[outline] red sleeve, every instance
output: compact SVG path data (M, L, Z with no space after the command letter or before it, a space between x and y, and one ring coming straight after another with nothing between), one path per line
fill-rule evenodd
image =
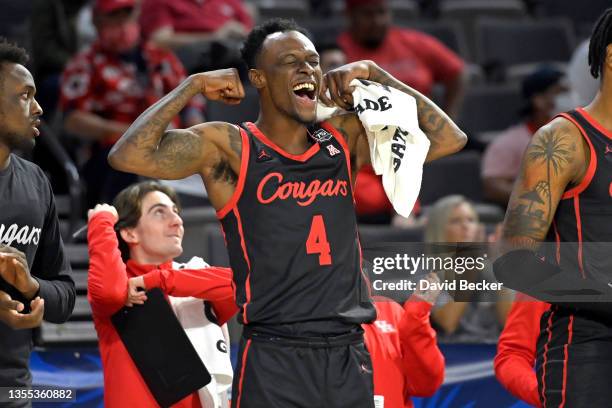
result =
M540 329L540 317L549 308L548 304L538 301L527 301L523 300L515 301L507 318L505 326L499 338L497 354L494 360L495 373L498 380L511 394L533 406L540 407L537 378L534 369L536 346L537 339Z
M93 72L92 65L85 54L80 54L69 61L62 75L60 85L60 108L66 113L74 110L87 111L91 111L93 94L92 87L92 81Z
M392 205L387 197L381 180L381 176L376 175L371 165L366 165L361 168L357 175L355 186L355 191L356 211L358 215L367 215L383 213L391 213L393 209Z
M465 64L460 57L437 39L427 34L415 31L403 31L408 35L417 43L411 48L422 57L433 74L434 81L443 83L454 80L463 70Z
M426 397L434 394L443 383L445 367L444 357L437 345L436 334L430 324L430 312L432 307L428 302L409 300L404 305L404 313L398 325L402 350L402 356L406 370L406 388L404 392L405 398L412 396Z
M168 27L173 27L173 20L165 0L143 0L140 9L140 19L141 31L144 38L147 39L156 31L161 28Z
M88 299L91 305L93 314L103 317L110 316L122 308L127 297L127 279L126 267L121 258L116 235L114 230L115 218L109 212L101 212L94 215L88 223L88 243L89 261L88 286Z
M144 275L144 281L146 288L160 287L167 295L179 297L187 297L191 296L209 301L212 305L220 326L228 321L238 310L235 302L232 284L232 272L231 268L212 267L192 270L187 269L177 270L155 270Z
M253 28L253 20L250 14L246 10L242 1L234 1L234 19L238 21L244 25L249 31Z

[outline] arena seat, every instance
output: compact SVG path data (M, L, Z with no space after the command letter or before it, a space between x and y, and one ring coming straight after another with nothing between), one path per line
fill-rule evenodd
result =
M519 87L514 85L484 85L467 88L457 121L459 125L468 135L468 137L474 137L480 140L479 134L486 132L497 131L503 130L519 121L520 117L519 111L523 104L523 101Z
M480 156L477 152L471 151L465 151L446 157L439 159L425 165L423 169L423 175L420 199L423 206L430 205L440 198L452 194L460 194L474 202L478 202L482 201L482 190L480 174Z
M512 76L512 70L525 72L531 70L534 64L545 63L553 63L564 64L570 59L575 43L571 22L564 18L557 18L535 21L513 21L494 19L483 19L476 22L476 40L477 60L483 67L490 66L500 66ZM520 69L527 64L527 69Z
M475 38L476 34L474 29L476 21L483 17L491 17L513 21L527 17L527 11L523 1L519 0L441 0L438 7L438 12L440 19L455 21L461 24L466 35L469 51L471 55L475 55Z
M468 47L466 37L461 25L455 21L448 21L417 20L405 23L402 22L398 25L411 29L421 31L434 37L463 58L465 60L471 60L471 56Z

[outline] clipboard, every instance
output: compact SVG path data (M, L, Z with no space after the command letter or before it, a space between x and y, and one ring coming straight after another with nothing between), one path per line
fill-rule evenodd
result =
M210 374L201 360L160 289L156 288L147 291L147 301L142 305L135 305L131 307L124 307L110 318L128 352L152 394L161 407L169 407L208 384L211 380Z

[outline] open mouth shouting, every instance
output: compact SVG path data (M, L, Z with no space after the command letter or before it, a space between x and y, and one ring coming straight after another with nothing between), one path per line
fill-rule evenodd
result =
M305 82L301 82L293 86L292 90L294 94L299 105L308 108L314 108L316 101L316 84L312 81L307 81Z

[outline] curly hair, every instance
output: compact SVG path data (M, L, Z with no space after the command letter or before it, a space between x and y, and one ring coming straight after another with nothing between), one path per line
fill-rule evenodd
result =
M271 19L262 24L255 27L249 34L245 40L241 49L241 55L243 60L249 69L255 68L257 57L261 50L262 44L269 35L279 32L296 31L301 33L308 37L311 37L307 30L299 26L294 20L280 19Z
M606 56L606 50L608 45L612 43L612 8L608 8L599 18L595 24L590 38L588 59L591 75L595 78L597 78L603 74L603 68Z

